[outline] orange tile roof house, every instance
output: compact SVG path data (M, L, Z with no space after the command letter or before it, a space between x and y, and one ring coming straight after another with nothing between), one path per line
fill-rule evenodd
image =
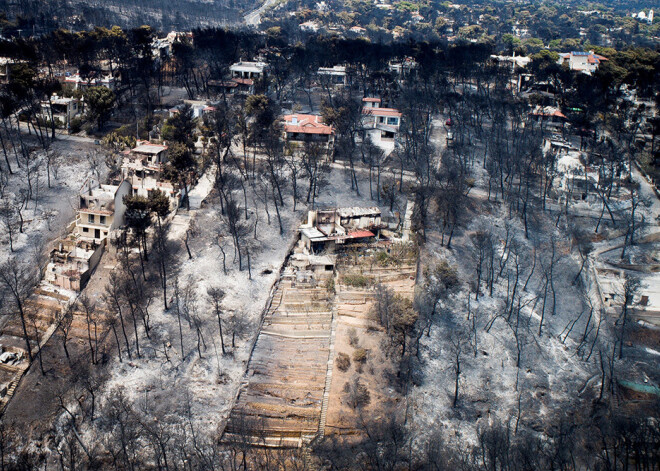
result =
M564 125L564 123L568 121L568 119L558 108L546 106L547 107L538 106L529 113L530 117L540 123L546 124L551 126L560 127Z
M317 115L297 114L290 114L282 117L284 124L284 140L288 143L292 143L294 147L306 142L318 143L330 154L334 144L334 130L332 126L325 124L322 117Z

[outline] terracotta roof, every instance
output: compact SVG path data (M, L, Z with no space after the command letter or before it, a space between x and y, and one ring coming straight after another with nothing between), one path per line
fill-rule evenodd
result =
M564 119L568 119L560 110L556 108L547 107L545 108L537 108L530 113L534 116L553 117L558 117Z
M374 233L368 230L358 230L350 232L346 235L350 238L359 238L370 237L374 237L375 235Z
M379 98L370 97L366 97L361 100L364 102L369 102L380 103L381 101L381 99Z
M322 135L330 135L334 133L332 126L324 124L321 116L316 115L295 114L291 115L285 115L283 119L285 123L284 130L288 133L319 134ZM295 118L297 124L292 124Z
M395 117L401 117L402 113L395 109L389 108L363 108L362 113L368 115L380 116Z

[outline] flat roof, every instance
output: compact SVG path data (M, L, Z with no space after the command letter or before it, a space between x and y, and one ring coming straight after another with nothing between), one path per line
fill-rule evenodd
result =
M146 154L157 154L167 149L167 146L152 144L141 144L131 150L131 152Z
M380 216L381 212L380 208L376 207L350 207L348 208L338 208L336 211L338 215L342 218L356 217L369 216Z
M314 227L310 228L304 228L300 229L301 233L305 235L308 238L312 240L317 239L326 239L326 235Z
M250 71L261 72L269 65L264 62L245 62L241 61L230 66L230 70L235 71L233 70L240 71Z

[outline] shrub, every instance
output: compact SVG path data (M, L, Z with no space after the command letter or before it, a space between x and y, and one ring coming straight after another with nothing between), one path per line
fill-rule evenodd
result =
M335 282L334 277L331 277L326 280L325 287L329 292L334 293L335 291Z
M381 266L386 266L391 262L391 258L389 254L385 251L381 251L376 255L376 259L377 263Z
M360 380L359 376L355 375L350 381L345 383L344 387L344 391L347 395L347 404L354 409L364 407L370 403L370 394L367 388Z
M76 134L80 132L82 128L82 120L79 118L73 118L70 123L70 133L72 134Z
M352 347L357 348L359 344L359 338L357 335L356 329L352 327L351 327L348 332L349 339L349 343Z
M351 362L350 357L345 353L342 352L338 353L336 361L337 367L340 371L345 372L350 368Z
M353 356L353 361L360 364L364 364L367 360L368 352L366 349L362 348L358 348L354 351Z
M370 279L364 275L356 274L350 274L342 276L342 283L348 286L356 287L360 288L364 288L370 285Z

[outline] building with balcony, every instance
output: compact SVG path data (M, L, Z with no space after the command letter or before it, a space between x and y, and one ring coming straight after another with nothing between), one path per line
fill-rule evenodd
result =
M103 244L111 230L123 225L125 208L122 198L131 194L131 186L129 181L123 179L119 185L102 185L94 178L90 177L83 185L80 192L80 202L75 223L74 234L81 239L99 244Z
M148 197L154 190L158 190L166 194L170 199L172 209L177 207L181 195L178 185L166 179L164 179L162 175L167 158L167 146L149 143L148 141L139 141L134 149L126 152L122 163L121 172L122 178L128 181L131 187L131 195L136 196Z
M399 132L402 114L399 110L392 108L385 108L381 107L381 98L363 97L362 121L362 125L372 142L385 150L392 150L394 142Z

